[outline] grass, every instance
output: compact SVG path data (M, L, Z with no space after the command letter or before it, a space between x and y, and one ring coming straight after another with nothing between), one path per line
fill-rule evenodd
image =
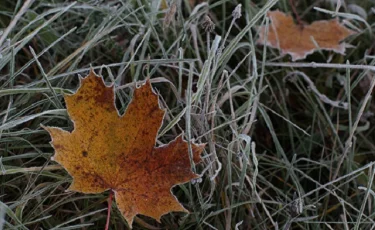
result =
M106 223L108 191L101 194L87 194L65 191L73 180L62 167L51 160L54 152L49 143L50 137L40 124L72 130L73 125L65 109L63 93L74 93L78 85L78 75L85 76L91 68L102 75L107 83L115 83L117 107L122 114L132 97L135 82L150 77L167 113L156 144L167 143L184 131L186 139L193 139L199 143L207 143L203 162L194 167L203 178L172 188L179 201L192 213L188 214L174 212L164 215L160 223L146 216L138 215L133 225L135 229L375 229L374 191L375 153L374 105L371 94L374 86L374 18L371 1L358 1L355 6L343 4L338 13L334 1L314 1L258 0L197 2L192 8L187 0L168 2L176 4L175 12L160 7L161 1L95 1L91 0L67 1L17 1L3 0L0 6L0 26L2 33L0 46L0 229L103 229ZM334 14L358 32L345 41L354 47L348 48L345 55L319 50L302 61L291 62L290 56L280 56L278 50L257 45L257 26L269 24L265 16L268 10L292 11L291 1L302 20L309 22L330 19ZM126 229L128 225L113 203L109 229ZM365 19L361 10L368 13Z

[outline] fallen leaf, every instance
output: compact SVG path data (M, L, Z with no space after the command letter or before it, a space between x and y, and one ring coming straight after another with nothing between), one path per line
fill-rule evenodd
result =
M164 10L168 9L168 4L166 0L161 0L160 3L159 9Z
M92 71L87 77L81 80L81 85L74 95L65 95L65 100L68 112L74 123L74 131L68 132L56 127L44 127L50 134L52 139L51 143L55 150L54 160L61 164L74 179L68 190L86 193L100 193L107 190L112 190L115 195L117 206L131 227L136 214L141 214L152 217L160 222L161 216L172 211L188 212L177 200L171 192L173 185L185 183L199 176L192 172L188 152L188 145L181 135L166 145L155 147L155 139L162 122L165 111L159 108L158 97L153 91L149 81L139 88L135 89L133 98L124 115L120 116L115 106L114 95L114 86L106 87L102 79ZM201 160L200 156L205 144L192 144L193 162L197 163Z
M264 26L259 27L259 38L257 42L259 44L266 45L281 50L281 55L290 54L293 61L303 59L308 55L319 49L329 50L343 54L345 51L345 43L339 43L345 38L355 33L355 32L345 27L339 23L337 19L316 21L309 25L298 25L294 23L292 16L286 14L277 10L275 11L267 12L271 22L269 26L267 41L265 41L265 37L266 27Z

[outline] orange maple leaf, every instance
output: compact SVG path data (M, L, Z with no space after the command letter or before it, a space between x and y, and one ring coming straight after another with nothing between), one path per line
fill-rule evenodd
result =
M316 21L309 25L302 26L294 24L293 17L277 10L268 12L268 17L269 15L272 24L269 27L267 41L265 38L266 27L264 26L259 27L259 39L256 43L280 49L282 55L289 54L291 55L293 61L303 59L308 55L319 49L330 50L343 54L345 51L345 44L339 42L347 37L355 33L355 32L345 27L339 23L337 19Z
M160 222L160 217L168 212L175 211L189 212L177 201L175 196L171 193L171 189L174 185L184 183L199 176L192 172L188 152L188 144L183 139L181 135L168 144L158 147L154 147L157 133L161 125L165 111L160 109L157 96L153 91L149 81L144 85L135 90L133 98L124 115L120 116L115 106L114 93L114 86L106 87L102 79L92 71L87 77L81 80L81 86L74 95L64 95L68 112L74 123L74 129L71 133L55 127L44 127L50 134L52 139L51 143L55 150L54 160L61 164L74 179L68 190L86 193L99 193L111 189L114 193L118 207L131 228L134 217L138 214L146 215L154 218ZM205 144L192 144L193 162L197 163L201 160L200 156Z

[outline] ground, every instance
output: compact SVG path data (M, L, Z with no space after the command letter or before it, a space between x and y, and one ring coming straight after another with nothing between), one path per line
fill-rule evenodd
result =
M54 154L49 134L40 125L59 127L67 131L72 131L74 125L68 115L63 95L74 93L79 85L79 76L85 76L92 69L103 77L107 85L115 84L116 107L122 115L132 98L135 86L150 77L154 91L158 93L160 106L167 111L156 141L157 146L168 143L182 133L185 140L206 144L202 157L203 161L194 167L200 178L172 187L172 192L189 213L173 212L164 215L159 222L150 217L139 215L134 220L133 229L371 229L375 226L374 215L375 131L373 126L375 106L372 95L374 84L374 3L370 1L248 0L240 1L138 0L122 1L66 0L20 1L2 0L0 6L0 154L0 229L105 229L127 229L128 225L113 201L109 218L107 210L110 191L94 194L66 191L73 179L68 172L51 158ZM275 9L290 15L301 30L315 21L336 19L354 33L344 40L345 53L319 49L300 60L295 60L275 47L262 46L258 40L260 26L273 27L266 13ZM289 34L296 43L297 34Z

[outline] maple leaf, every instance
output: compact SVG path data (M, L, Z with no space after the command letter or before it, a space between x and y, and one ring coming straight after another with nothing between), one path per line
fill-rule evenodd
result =
M55 150L54 160L62 165L74 179L68 190L86 193L100 193L109 189L114 192L117 205L131 228L135 215L140 214L152 217L160 222L160 217L168 212L175 211L188 212L177 200L175 196L171 193L171 189L174 185L184 183L199 176L191 171L190 159L188 153L188 144L183 139L181 135L166 145L154 147L157 133L161 125L165 112L159 107L157 95L153 91L149 81L139 88L135 89L133 98L124 115L120 116L115 106L114 86L106 87L102 79L92 71L87 77L81 80L81 85L74 95L65 95L67 110L74 123L74 130L70 132L54 127L44 127L51 136L51 143ZM200 156L205 144L192 144L193 162L197 163L201 160Z
M339 42L347 37L355 33L355 32L345 27L339 23L337 19L316 21L309 25L301 26L294 23L292 16L286 14L277 10L268 12L268 17L269 15L272 24L269 27L267 41L265 41L266 26L259 26L259 38L257 41L258 44L266 45L271 47L280 49L282 55L289 54L291 55L293 61L303 59L308 55L319 49L330 50L343 54L345 51L345 44Z

